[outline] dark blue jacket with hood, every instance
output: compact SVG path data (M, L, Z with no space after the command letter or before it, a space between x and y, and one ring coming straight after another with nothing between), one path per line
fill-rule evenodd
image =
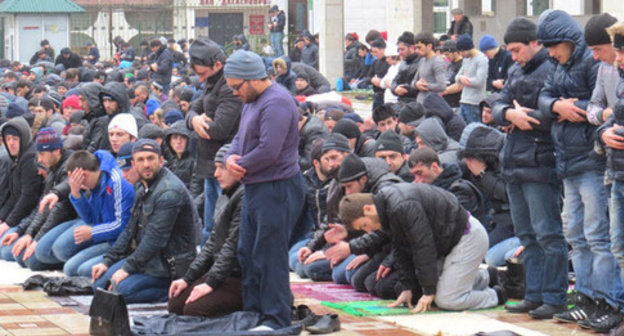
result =
M575 46L569 60L564 64L556 63L553 72L547 79L538 101L540 111L545 114L550 113L555 119L557 115L552 112L554 103L561 98L577 98L575 105L586 111L593 90L595 86L599 61L593 59L592 53L585 43L582 29L570 15L561 10L550 10L543 13L539 18L537 36L539 41L546 46L564 42L570 42ZM597 127L586 121L578 123L573 123L568 121L558 122L554 120L551 131L555 147L557 173L563 178L593 170L602 172L605 168L605 158L597 155L593 150Z

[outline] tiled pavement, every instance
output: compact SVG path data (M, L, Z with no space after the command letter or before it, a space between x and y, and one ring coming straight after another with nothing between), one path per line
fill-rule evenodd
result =
M550 321L535 321L524 315L513 315L500 311L485 311L483 312L445 313L421 315L411 315L380 317L356 317L339 312L342 329L334 335L352 335L356 336L391 335L395 336L410 335L471 335L478 331L512 330L521 335L531 336L546 335L552 336L565 335L597 335L574 326ZM41 291L24 291L14 284L22 281L32 273L19 269L16 264L0 261L0 268L3 272L0 276L0 336L7 335L88 335L89 317L67 307L63 307L50 299ZM297 295L295 304L306 304L317 314L336 312L322 305L316 300ZM299 282L299 280L293 277L292 282Z

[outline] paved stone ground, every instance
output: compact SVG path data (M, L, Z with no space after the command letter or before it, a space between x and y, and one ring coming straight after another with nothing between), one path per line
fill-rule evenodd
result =
M377 317L356 317L321 305L320 301L297 294L295 300L295 304L307 304L316 314L337 313L340 317L342 329L334 335L364 336L383 335L440 335L471 335L479 331L512 330L523 336L531 336L548 335L552 336L577 335L589 335L593 334L573 325L559 323L552 321L535 321L525 315L515 315L500 311L490 311L451 313L443 312L432 314ZM34 273L21 268L15 263L0 261L1 274L0 279L0 335L88 335L89 316L78 312L85 312L84 307L64 307L48 297L41 291L23 291L20 286L16 285ZM291 283L306 282L293 275ZM48 271L47 275L59 275ZM302 335L309 334L305 331Z

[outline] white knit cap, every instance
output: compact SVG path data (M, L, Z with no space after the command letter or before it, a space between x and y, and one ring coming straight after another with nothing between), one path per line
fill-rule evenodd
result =
M108 129L109 131L113 129L118 128L125 131L136 138L138 138L138 130L136 121L134 117L129 113L120 113L113 117L113 119L109 122Z

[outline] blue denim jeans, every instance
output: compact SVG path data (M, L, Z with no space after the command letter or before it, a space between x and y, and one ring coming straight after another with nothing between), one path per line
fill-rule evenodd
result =
M613 182L611 190L610 211L610 226L611 246L612 252L618 263L620 271L620 277L621 281L624 281L624 181L616 181Z
M154 277L143 273L131 274L118 284L116 291L124 296L126 303L143 303L166 302L168 297L168 290L171 282L169 278ZM109 285L109 281L115 272L123 267L126 259L123 259L118 262L110 266L106 272L98 279L94 282L93 287L94 291L98 288L102 288L107 289Z
M82 263L96 256L106 253L109 245L107 242L99 243L95 243L93 239L76 245L74 235L74 229L78 227L87 224L81 219L71 220L72 225L62 233L59 236L52 245L52 251L57 259L62 262L65 262L64 271L68 276L75 276L78 268Z
M213 221L215 206L218 198L222 191L217 180L214 178L206 178L204 185L204 224L203 233L204 239L203 244L209 239L213 225Z
M15 261L15 257L13 255L11 251L15 243L16 242L12 243L12 244L0 247L0 259L2 259L6 261ZM7 235L12 233L16 231L17 229L18 228L14 227L12 228L11 228L7 231L1 236L0 237L0 241Z
M63 270L67 276L90 276L91 274L90 270L92 266L96 264L93 259L101 260L103 256L108 250L111 245L107 242L103 242L84 249L77 253L64 263Z
M474 105L461 103L460 106L460 114L467 124L474 122L481 122L481 113L479 107L480 106Z
M319 260L309 264L297 264L296 272L300 277L309 278L315 281L332 281L338 284L349 284L346 268L349 263L355 258L355 255L349 255L347 258L332 268L329 260L325 259ZM349 278L357 269L350 271Z
M584 173L568 177L563 180L565 197L564 206L564 221L567 225L565 234L568 242L572 247L571 255L576 277L575 289L580 292L594 299L605 298L611 305L616 305L615 298L621 291L621 282L618 276L616 260L612 253L609 232L609 224L607 216L607 190L604 184L604 174L596 171L590 171Z
M554 305L561 305L566 302L567 282L567 248L562 229L562 223L560 213L560 184L525 182L527 183L507 183L507 190L512 218L514 225L514 231L524 247L524 258L526 281L526 291L524 299L533 302L541 302Z
M516 250L521 246L520 239L516 237L510 237L500 242L488 249L486 254L485 259L486 264L490 266L497 267L504 266L507 260L511 258Z
M58 264L64 262L56 257L53 251L52 247L55 241L66 231L75 224L76 220L68 221L60 224L51 229L40 238L35 249L35 252L33 257L37 258L39 262L46 264Z
M274 55L275 58L279 57L283 55L284 55L283 43L284 33L282 32L271 32L270 36L271 40L271 43L275 54Z
M296 271L297 267L299 263L298 259L298 255L299 249L306 246L306 245L310 240L310 238L306 238L294 244L289 251L289 267L291 271Z

